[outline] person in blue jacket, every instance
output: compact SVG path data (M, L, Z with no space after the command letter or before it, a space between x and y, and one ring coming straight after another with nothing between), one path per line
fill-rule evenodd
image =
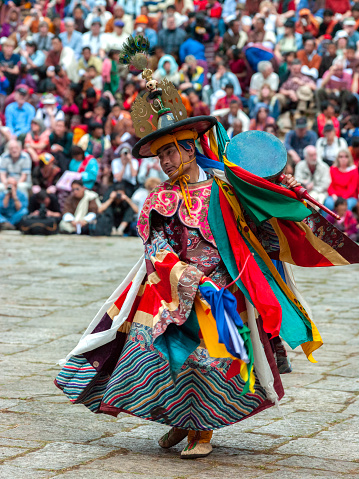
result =
M70 171L77 172L81 173L81 177L83 184L86 188L91 189L94 187L97 177L99 169L99 165L97 161L93 156L88 154L83 151L81 147L77 146L73 146L71 150L71 156L72 158L70 162L69 169Z

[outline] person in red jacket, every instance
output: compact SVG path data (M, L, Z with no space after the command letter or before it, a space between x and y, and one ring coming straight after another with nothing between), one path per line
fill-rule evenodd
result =
M338 119L334 116L335 110L333 104L328 101L325 101L320 104L321 112L317 117L316 122L316 129L319 137L324 137L324 128L326 124L333 124L336 136L339 138L340 136L340 124Z
M325 9L329 9L338 14L341 14L350 13L351 8L350 1L348 0L326 0L325 3Z
M328 189L328 196L324 203L329 209L333 210L335 205L336 200L340 197L346 199L348 204L348 209L351 210L357 205L358 199L358 188L359 176L357 167L354 164L353 159L349 151L350 150L340 150L334 164L330 168L330 172L332 181Z

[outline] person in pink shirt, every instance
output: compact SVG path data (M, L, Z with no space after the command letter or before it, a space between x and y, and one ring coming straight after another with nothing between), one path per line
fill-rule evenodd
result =
M358 199L358 190L359 176L357 167L354 164L352 156L349 150L340 150L334 163L330 168L331 183L328 189L328 197L323 204L333 211L336 200L340 197L346 199L348 204L348 209L351 210L357 205Z
M346 97L350 94L352 82L352 74L347 71L344 71L344 64L343 60L339 59L334 61L332 65L327 72L325 72L323 76L323 80L321 84L321 88L317 90L317 97L319 106L323 101L329 100L329 96L333 94L337 96L342 110L345 103Z

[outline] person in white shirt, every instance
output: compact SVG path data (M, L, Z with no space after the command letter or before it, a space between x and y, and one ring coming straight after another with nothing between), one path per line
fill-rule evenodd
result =
M279 85L279 76L273 71L273 67L270 61L262 61L258 63L258 72L253 75L251 79L250 86L250 95L258 95L263 84L268 84L272 90L277 93Z
M120 50L127 39L129 35L124 32L124 22L121 20L114 20L114 31L111 33L104 33L105 39L105 44L103 48L107 51L111 49L116 50Z
M139 219L144 203L147 197L152 190L161 183L161 180L155 177L149 177L145 182L143 187L138 188L134 193L131 198L132 202L138 207L137 221Z
M93 18L89 32L84 33L82 37L82 47L88 46L94 56L99 55L103 58L105 55L104 47L105 41L105 34L101 33L101 22L100 18L95 17L97 18Z
M100 26L101 32L104 32L106 24L112 17L112 14L108 11L106 9L106 0L95 0L95 4L92 12L88 14L85 20L84 24L87 29L90 29L92 25L93 20L96 18L96 19L100 19Z
M137 176L139 167L139 163L137 159L133 158L131 152L131 147L128 143L124 143L114 152L119 155L119 158L115 158L111 163L111 167L114 180L114 183L119 182L125 182L128 187L128 191L132 190L133 192L137 183Z
M294 176L296 180L304 186L312 197L323 204L327 196L327 191L331 181L329 166L321 160L317 158L316 148L312 145L306 146L303 151L305 159L296 164Z
M317 158L325 162L330 166L333 164L340 150L348 150L348 145L345 139L340 137L339 139L337 136L333 124L326 124L323 129L324 137L318 139L316 143L317 154Z
M167 181L168 177L163 171L160 165L158 157L154 157L150 158L144 158L141 163L139 170L138 177L138 183L145 184L148 179L153 178L157 178L162 182Z

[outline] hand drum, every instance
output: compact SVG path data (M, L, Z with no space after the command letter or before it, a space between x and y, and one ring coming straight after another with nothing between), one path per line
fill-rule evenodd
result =
M265 132L257 131L247 131L237 135L227 144L226 151L226 156L229 161L258 176L269 180L277 178L284 170L287 162L287 152L281 141L273 135Z

